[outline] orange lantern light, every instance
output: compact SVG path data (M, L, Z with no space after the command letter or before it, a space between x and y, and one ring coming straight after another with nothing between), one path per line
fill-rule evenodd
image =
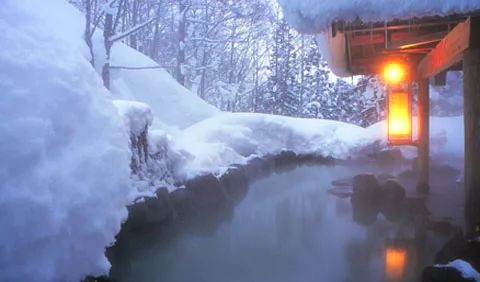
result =
M403 277L404 277L407 265L407 250L402 248L394 247L387 247L385 255L385 280L394 282L398 281L402 281Z
M393 145L412 144L412 117L411 96L409 92L405 91L389 91L387 99L388 101L387 109L388 109L387 119L388 135L388 142Z
M406 67L402 64L397 62L393 62L387 64L384 69L383 75L385 80L390 84L397 84L401 83L405 81L407 76L407 72Z
M392 145L403 145L412 144L412 98L408 81L408 73L407 68L404 64L397 62L392 62L385 65L383 73L384 78L387 83L388 90L387 103L387 113L388 143Z

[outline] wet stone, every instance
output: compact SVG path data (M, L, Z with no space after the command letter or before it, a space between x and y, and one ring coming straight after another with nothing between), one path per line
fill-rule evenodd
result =
M248 183L247 179L245 175L245 170L240 167L235 167L237 168L232 168L228 170L225 174L221 176L220 181L225 190L227 197L235 204L239 203L240 201L244 199L247 194L248 190Z
M478 271L480 270L480 242L475 240L467 240L459 233L448 241L435 256L434 264L446 264L454 260L459 259L463 260L469 263Z
M279 170L288 169L292 167L297 165L297 155L292 151L283 151L274 157L275 166L275 170Z
M226 203L226 195L224 190L218 178L211 174L200 176L190 180L185 183L185 189L193 193L195 205L199 208L207 208L214 205L222 204Z
M439 267L429 266L424 269L422 275L422 282L467 282L474 281L476 280L463 278L461 272L456 269L452 267Z
M361 174L354 177L352 183L353 193L351 197L352 211L352 217L355 222L366 225L373 223L376 219L379 209L380 192L381 188L375 175L369 174Z
M400 149L396 148L394 149L390 149L379 151L371 155L377 162L378 163L382 165L392 165L400 163L404 161L405 161L405 159Z
M180 188L170 193L169 195L176 214L180 220L188 218L194 215L196 211L194 204L194 196L192 192L188 190Z
M259 157L251 159L245 166L244 169L245 171L245 175L248 180L249 181L253 181L263 177L267 176L275 170L275 162L272 157L268 156L261 158Z
M157 192L157 197L145 197L144 201L135 203L127 207L129 212L128 218L125 224L125 228L131 229L135 229L164 223L173 219L175 215L174 209L171 203L168 195L168 191L164 188L165 189L159 189L159 192Z
M406 196L405 188L397 182L393 180L388 180L381 185L380 202L380 210L387 220L392 221L397 221L403 216L405 208L405 194Z
M340 187L351 186L352 184L352 179L350 178L346 178L342 179L337 179L332 181L331 183L333 186Z
M426 215L430 214L430 213L426 205L426 198L422 196L415 196L411 197L407 197L405 200L407 217L408 216L410 218L414 218L419 215Z

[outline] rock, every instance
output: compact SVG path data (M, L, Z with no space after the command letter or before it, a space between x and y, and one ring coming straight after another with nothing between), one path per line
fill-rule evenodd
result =
M381 188L379 183L375 175L371 174L361 174L353 177L352 181L353 195L371 203L379 204L378 203Z
M259 157L251 159L244 167L246 179L250 182L266 176L274 172L275 168L275 162L272 156L266 156L262 158Z
M405 209L405 194L406 196L405 188L397 182L393 180L388 180L381 185L380 200L380 210L387 220L392 221L396 221L402 217L404 213Z
M431 168L431 172L434 173L444 176L458 176L461 174L460 170L448 165L432 165Z
M463 278L461 273L456 269L452 267L439 267L429 266L424 269L422 275L422 282L465 282L476 281L472 279L467 279Z
M195 201L193 193L191 191L181 188L179 188L169 194L170 199L175 210L176 215L180 220L184 220L191 217L197 213L195 205Z
M300 154L296 156L299 163L306 164L316 164L319 160L320 159L316 156L312 154Z
M248 190L248 183L247 179L245 175L245 170L240 167L232 168L228 170L225 174L221 176L220 181L225 190L227 197L235 204L239 203L240 201L244 199L247 194Z
M380 182L384 182L388 180L395 180L395 176L385 173L382 173L377 176L377 177Z
M82 282L113 282L115 281L111 279L107 276L101 276L95 277L91 276L87 276Z
M426 215L430 214L430 213L426 205L426 198L423 196L416 196L414 197L408 197L405 199L406 207L406 212L408 217L413 219L414 218L419 215Z
M135 203L127 207L129 213L128 218L124 226L129 229L136 229L149 226L161 224L168 221L172 220L175 216L174 208L171 202L166 188L160 188L157 192L157 197L145 197L144 201Z
M343 179L337 179L332 181L331 183L333 186L340 187L352 186L352 179L350 178L345 178Z
M376 153L370 155L380 164L383 165L388 165L397 164L402 162L406 160L405 159L402 154L401 150L397 148L393 148L395 149L388 149L376 152Z
M370 174L361 174L353 177L352 183L353 193L351 197L352 211L352 216L354 221L363 224L370 224L374 222L379 211L380 190L381 190L380 186L375 176Z
M451 236L454 232L458 231L458 227L456 227L451 223L452 219L448 217L429 216L427 219L427 229L428 229L434 232L435 234Z
M200 212L213 209L217 206L224 206L229 204L226 193L220 182L218 178L211 174L203 175L190 180L185 183L185 189L191 192L193 196L194 204L195 208Z
M480 242L475 240L465 240L459 232L452 239L447 242L435 256L434 264L446 264L451 261L458 259L464 260L469 263L478 271L480 270Z
M346 198L351 197L352 193L352 191L350 187L337 187L335 188L329 189L326 191L330 194L335 196L339 198Z
M279 154L274 157L275 165L275 169L277 170L281 169L288 168L297 164L297 155L292 151L281 151Z

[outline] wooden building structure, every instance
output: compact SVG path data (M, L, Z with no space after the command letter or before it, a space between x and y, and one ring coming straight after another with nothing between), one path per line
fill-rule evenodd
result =
M417 188L420 192L427 192L429 180L429 83L441 85L446 83L446 72L450 70L463 70L464 98L465 152L465 172L464 177L466 226L468 231L473 231L480 221L480 10L470 13L408 19L383 22L366 23L359 20L351 22L334 22L325 37L326 46L330 52L329 64L334 73L342 76L376 74L380 74L382 66L389 60L402 60L408 66L411 79L418 83L418 111L419 129L418 144L420 177Z

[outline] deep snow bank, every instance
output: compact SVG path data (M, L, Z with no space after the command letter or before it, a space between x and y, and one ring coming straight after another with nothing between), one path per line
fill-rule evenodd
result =
M343 159L353 157L367 150L373 150L382 146L381 131L375 132L350 124L330 120L304 119L264 114L246 113L222 113L194 125L184 130L178 137L179 144L194 157L183 170L187 177L206 172L212 172L222 173L231 163L243 164L251 157L278 153L284 150L289 150L299 154L312 154L322 156L329 156Z
M4 0L0 12L0 207L0 281L78 281L88 274L98 274L107 272L110 265L104 255L104 247L112 243L126 214L126 204L130 202L129 171L130 152L128 146L128 137L123 128L122 122L111 102L98 76L88 63L87 51L82 39L83 26L79 13L63 0Z
M409 0L397 1L393 6L391 0L304 0L278 0L286 17L290 24L299 30L304 32L317 33L328 28L331 22L338 20L349 22L359 19L365 22L372 22L396 19L404 19L416 17L442 15L446 15L458 12L464 12L480 10L480 1L476 0L425 0L421 1L415 0Z
M112 69L111 74L111 91L115 99L138 101L148 104L151 108L154 117L153 126L154 129L165 129L172 131L184 128L213 115L220 111L204 101L199 97L176 82L174 78L163 69ZM115 43L112 49L111 62L112 66L119 66L133 68L137 68L158 66L158 64L146 56L122 43ZM103 55L103 43L97 32L95 39L96 47L97 67L101 67Z

